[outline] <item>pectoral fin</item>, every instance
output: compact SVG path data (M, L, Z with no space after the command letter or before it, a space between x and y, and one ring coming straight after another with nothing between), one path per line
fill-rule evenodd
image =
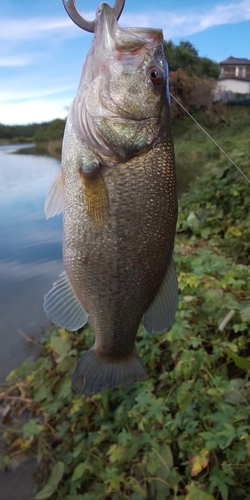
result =
M47 219L56 215L58 215L63 211L64 201L64 183L63 178L61 170L53 181L49 188L46 199L44 209L45 215Z
M58 281L54 283L52 288L45 297L44 304L44 310L49 319L57 325L70 330L73 331L77 330L86 324L88 319L88 315L83 308L75 294L73 289L64 271L59 277Z
M93 225L99 229L100 229L104 226L109 214L109 201L107 189L99 166L93 173L92 175L87 175L81 171L81 176L84 193L84 199L86 211Z
M178 284L174 261L172 259L162 284L155 298L143 316L142 321L147 332L150 333L154 332L159 334L168 330L173 323L178 305Z

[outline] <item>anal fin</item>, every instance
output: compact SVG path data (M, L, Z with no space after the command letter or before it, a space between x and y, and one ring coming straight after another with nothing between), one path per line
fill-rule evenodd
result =
M44 304L44 309L45 313L52 322L62 327L73 331L77 330L86 324L88 319L88 315L85 311L75 294L73 289L64 271L59 277L58 281L54 283L52 288L45 297Z
M156 296L145 313L142 319L145 328L148 333L162 333L168 330L173 323L178 305L178 284L174 262L172 258L161 286Z

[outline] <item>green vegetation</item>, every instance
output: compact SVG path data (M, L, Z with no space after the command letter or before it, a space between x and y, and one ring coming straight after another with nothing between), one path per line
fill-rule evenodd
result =
M59 139L62 139L63 134L65 125L65 120L56 119L50 122L46 122L39 124L35 123L26 125L5 125L0 123L0 142L34 142L39 143L46 142Z
M63 136L65 125L65 121L60 119L56 119L50 122L40 124L34 135L34 141L37 143L48 142L54 140L61 139L61 141Z
M181 118L174 123L177 164L177 171L183 163L186 169L195 169L200 176L192 184L189 192L181 197L175 255L179 284L179 307L175 322L171 329L163 335L147 335L142 327L138 331L137 347L148 371L149 380L119 389L105 392L92 398L76 395L71 391L70 380L78 359L93 344L93 333L90 326L74 334L53 326L43 338L40 356L36 361L30 359L9 375L0 395L2 401L5 453L0 459L2 469L11 468L13 459L19 454L34 453L38 458L37 493L34 499L69 500L250 500L250 389L250 270L248 266L250 257L250 232L249 228L250 206L249 184L189 118ZM213 135L246 173L250 176L249 113L244 109L221 109L213 114L198 114L198 119L211 130ZM25 414L25 423L19 418Z
M179 45L176 46L171 40L167 41L164 41L164 50L168 63L170 71L176 71L180 69L184 70L187 74L192 75L196 75L200 77L209 77L217 79L220 73L220 68L219 64L205 57L199 57L198 52L195 48L190 42L186 41L181 41Z
M1 123L0 124L0 139L1 143L15 142L32 142L33 139L36 132L40 125L36 124L22 125L5 125Z
M35 146L18 151L19 154L36 154L53 156L60 159L61 153L62 139L66 120L56 119L50 122L45 122L40 124L18 125L12 125L14 126L0 124L0 144L13 143L15 144L20 143L35 142Z

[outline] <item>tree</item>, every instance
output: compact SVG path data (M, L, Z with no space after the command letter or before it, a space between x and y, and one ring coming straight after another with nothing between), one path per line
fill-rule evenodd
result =
M164 51L169 67L170 71L176 71L180 68L190 75L196 75L200 77L208 77L217 79L220 73L220 68L219 64L213 61L206 57L199 57L198 52L195 48L190 42L186 41L181 41L179 45L175 45L171 40L167 41L164 41Z
M217 79L220 73L220 67L218 63L216 63L208 58L206 57L204 57L200 59L201 69L201 74L205 76Z
M200 63L198 55L195 54L193 50L189 50L191 49L183 43L176 47L176 56L177 60L178 68L184 69L189 75L194 74L199 75L200 73Z
M193 45L193 44L188 41L181 41L179 45L181 47L182 47L187 50L191 53L196 57L198 57L198 52Z
M51 141L52 140L60 139L62 138L65 126L65 120L57 119L54 120L50 122L45 122L39 125L37 132L35 134L34 139L36 143L47 142Z

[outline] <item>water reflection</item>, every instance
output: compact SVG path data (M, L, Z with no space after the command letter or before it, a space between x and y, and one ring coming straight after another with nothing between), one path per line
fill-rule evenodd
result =
M22 330L27 335L38 337L42 328L48 326L48 321L44 314L42 306L44 294L49 290L53 282L63 269L61 254L62 228L62 216L55 217L46 221L43 210L44 201L48 187L58 171L59 162L52 158L21 154L11 154L21 146L0 146L0 278L1 282L0 291L0 340L0 382L4 380L7 373L21 363L29 354L29 350L18 330Z

